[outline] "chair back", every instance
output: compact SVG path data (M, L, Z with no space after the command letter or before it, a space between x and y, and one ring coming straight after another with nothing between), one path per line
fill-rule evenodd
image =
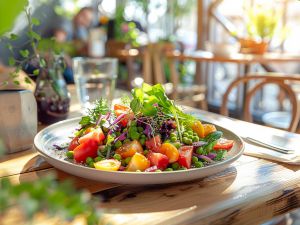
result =
M296 94L291 88L290 84L294 82L300 81L300 75L291 75L275 74L266 74L246 75L248 76L238 78L231 83L223 96L220 112L223 115L228 116L228 97L232 90L242 84L248 84L252 81L256 81L255 85L248 90L247 90L244 102L243 116L245 121L252 122L252 115L250 111L250 105L252 97L267 84L274 84L278 85L281 89L285 91L290 100L292 107L291 113L292 115L291 120L289 126L287 130L291 132L295 132L300 118L300 109Z

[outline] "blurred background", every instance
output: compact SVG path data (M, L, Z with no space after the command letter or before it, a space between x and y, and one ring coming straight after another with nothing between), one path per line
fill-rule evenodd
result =
M297 27L300 21L299 15L300 5L299 1L289 0L176 0L171 1L163 0L53 0L47 1L29 0L32 15L40 21L39 25L32 28L45 39L49 38L57 43L64 43L66 56L65 58L67 66L63 74L66 82L70 84L74 82L71 58L78 56L85 56L97 58L105 56L119 58L117 88L127 90L139 85L143 82L164 84L169 94L184 104L215 112L219 112L224 94L229 84L235 79L249 73L273 73L296 74L300 71L299 63L294 60L277 63L275 59L263 64L254 60L250 66L228 61L233 54L244 54L253 57L261 57L265 54L272 53L280 54L285 53L300 57L300 45L297 44L300 36L300 31ZM275 122L271 114L271 125L286 128L290 118L291 105L285 93L280 90L277 85L272 84L267 86L255 96L255 100L251 104L254 121L260 123L266 123L266 113L277 112ZM19 15L12 31L20 37L17 41L9 39L0 43L0 61L3 66L9 66L9 56L11 52L7 46L8 41L16 48L22 49L28 42L27 25L24 15ZM242 96L243 90L238 89L229 94L229 107L230 115L241 118L245 96ZM186 57L190 54L196 53L201 49L199 61ZM32 68L28 66L22 70L32 75ZM292 86L298 96L298 83L294 82ZM214 56L208 63L205 58L208 53ZM23 56L17 51L13 56L17 59ZM185 60L175 59L179 53ZM175 60L175 65L169 63L171 58Z

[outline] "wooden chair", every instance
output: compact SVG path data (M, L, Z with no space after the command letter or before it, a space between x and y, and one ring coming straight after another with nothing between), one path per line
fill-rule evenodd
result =
M263 88L266 84L275 84L285 91L290 100L292 107L291 115L292 113L291 121L287 130L291 132L295 132L297 128L300 118L300 107L297 98L296 93L292 89L290 85L294 82L300 82L300 75L293 75L275 74L271 74L264 74L248 75L244 77L238 78L231 83L223 96L220 112L223 115L228 116L228 97L232 90L242 84L248 84L252 81L256 81L255 85L248 90L247 90L244 104L244 108L243 117L245 121L252 122L252 116L250 110L250 105L252 97L254 97L255 93Z
M175 46L169 43L167 44L163 44L159 43L152 47L152 50L154 77L155 82L164 84L166 91L173 99L182 100L185 105L190 103L197 104L202 110L207 110L206 93L206 86L199 84L194 84L190 86L184 86L180 84L179 76L176 65L176 60L178 59L176 54L173 54ZM163 64L165 58L170 70L170 83L167 83L166 78L164 71ZM188 61L181 58L180 59L181 62Z

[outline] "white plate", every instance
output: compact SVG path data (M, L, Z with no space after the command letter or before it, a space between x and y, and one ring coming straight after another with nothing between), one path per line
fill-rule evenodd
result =
M115 183L130 184L158 184L180 182L197 179L211 175L221 171L225 169L242 155L244 148L243 142L239 136L226 129L216 125L217 129L223 132L225 138L234 140L235 142L234 146L228 153L225 159L222 161L205 167L186 170L175 171L155 173L114 171L115 172L106 171L102 171L87 167L67 161L64 152L54 149L53 144L59 145L70 141L70 137L75 129L79 127L78 123L81 118L75 118L56 123L40 131L35 137L34 144L39 153L52 165L57 168L68 173L81 177L99 181Z

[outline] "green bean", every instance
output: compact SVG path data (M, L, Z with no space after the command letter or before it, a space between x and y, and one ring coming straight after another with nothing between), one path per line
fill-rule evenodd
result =
M119 161L123 160L122 159L121 155L119 154L114 154L113 158Z
M194 156L192 158L192 163L194 163L194 164L199 161L198 157Z
M86 164L88 164L88 166L90 162L94 162L93 158L89 157L87 157L86 160Z
M122 143L119 139L117 142L116 140L115 147L118 148L122 146Z
M204 164L200 161L195 162L194 164L196 168L200 168L204 166Z

